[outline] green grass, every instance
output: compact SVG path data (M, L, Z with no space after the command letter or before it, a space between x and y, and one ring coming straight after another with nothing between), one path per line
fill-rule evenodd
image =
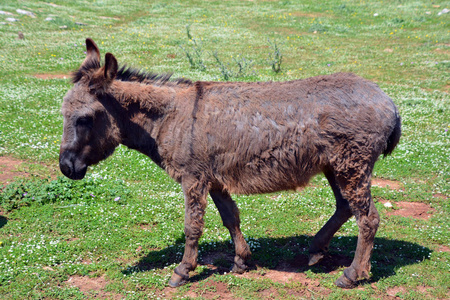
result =
M233 1L52 1L53 5L40 1L0 1L0 10L13 13L18 22L8 22L6 14L0 16L0 155L26 161L17 170L30 176L17 179L1 190L0 198L0 299L81 299L119 295L127 299L186 297L211 298L224 288L234 297L246 299L267 298L283 299L298 298L362 299L387 297L393 293L405 299L449 299L450 279L450 205L448 199L450 192L450 133L449 60L450 46L449 14L437 15L442 9L450 6L449 1ZM67 78L41 79L36 74L68 74L79 66L85 57L84 41L86 37L94 38L103 54L111 52L123 63L155 72L174 72L174 76L200 80L224 80L226 73L232 81L281 81L339 72L352 72L376 82L398 105L402 118L402 140L393 155L377 163L373 177L398 181L402 189L373 187L373 195L382 220L375 242L372 279L354 290L340 290L331 284L343 269L340 265L323 264L309 268L305 266L309 241L334 211L333 195L324 177L319 175L302 193L287 192L265 195L235 197L241 210L242 229L254 255L255 270L245 277L228 274L233 248L219 215L211 200L205 219L206 230L200 242L200 261L215 255L216 271L200 265L189 284L171 292L165 289L174 267L180 262L184 247L183 225L184 211L181 188L146 157L124 147L119 147L111 158L89 169L87 178L77 183L58 176L58 155L62 126L60 108L63 96L71 86ZM434 209L433 215L426 220L387 215L392 210L383 206L379 200L422 202ZM351 259L356 245L357 226L353 219L343 226L331 244L331 257ZM284 264L293 265L301 276L318 283L319 287L293 282L284 284L270 279L270 271ZM106 278L107 284L102 290L83 291L66 281L73 275ZM189 62L185 52L193 53L194 46L201 51L202 67L197 67ZM279 72L274 72L275 44L283 57ZM36 18L17 14L19 8L35 12ZM17 39L19 30L25 39Z

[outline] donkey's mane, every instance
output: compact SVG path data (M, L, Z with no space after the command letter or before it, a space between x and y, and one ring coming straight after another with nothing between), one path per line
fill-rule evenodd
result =
M115 79L122 81L130 81L144 83L160 85L171 84L181 84L192 85L192 80L185 78L181 78L171 79L173 73L167 73L159 74L151 72L147 72L140 69L133 68L126 65L121 66L119 69Z
M146 84L157 85L161 86L164 85L191 85L193 84L191 80L186 78L181 78L171 79L173 73L167 73L159 74L151 72L147 72L140 69L133 68L126 65L122 65L118 70L115 80L130 82L137 82ZM72 78L72 82L75 83L79 82L83 76L90 71L100 69L100 63L94 60L90 60L81 66L80 69L73 73Z

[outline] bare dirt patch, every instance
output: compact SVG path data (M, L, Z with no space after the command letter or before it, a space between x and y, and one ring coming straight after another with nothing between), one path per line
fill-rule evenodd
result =
M76 287L86 296L90 295L96 298L101 299L122 299L121 295L108 292L104 291L104 290L108 283L104 276L91 278L87 276L80 276L76 275L70 277L65 283L71 286Z
M70 238L66 239L66 242L69 243L71 242L80 240L80 238L74 237L75 238Z
M394 216L411 217L417 219L427 220L431 217L435 210L435 209L428 205L424 203L418 202L395 202L395 205L399 207L399 209L391 211L386 214L389 216ZM388 201L379 201L384 204Z
M436 250L439 252L445 252L450 253L450 247L443 245L442 245Z
M386 294L391 297L394 297L400 299L397 295L405 293L406 289L403 287L395 287L387 289Z
M8 184L12 182L15 177L24 177L28 176L28 174L23 172L18 171L18 167L25 161L18 160L8 157L4 156L0 157L0 185L4 184Z
M45 80L54 79L68 79L72 76L69 74L34 74L36 75L32 75L36 78Z
M153 230L153 228L157 225L153 224L141 224L139 225L140 227L143 231L147 231L149 232Z
M437 194L433 194L434 199L435 198L439 198L443 200L447 200L448 198L448 196L440 193L435 193Z
M402 189L402 185L400 182L396 181L379 178L372 178L371 185L374 186L385 188L393 189L394 190L398 190Z
M331 16L323 13L318 13L304 12L298 11L296 12L292 12L291 15L297 17L301 17L316 18L325 16L329 17Z
M319 281L307 278L307 276L303 273L299 273L291 271L275 270L263 270L255 272L247 272L243 274L238 274L235 276L251 279L269 279L274 282L283 284L294 283L299 283L303 286L308 287L319 287Z
M195 291L197 295L207 299L216 299L218 294L219 295L220 295L219 299L234 299L233 295L232 294L228 289L228 285L222 282L214 282L210 281L200 288Z
M222 282L209 281L204 283L195 282L190 288L190 290L184 293L182 297L196 298L201 297L201 299L223 299L227 300L236 299L233 295L229 290L227 284ZM177 289L167 287L161 292L163 293L159 296L165 299L171 299L173 298L178 299L180 295L176 295Z
M111 20L120 20L120 18L116 17L110 17L102 16L97 17L100 19Z

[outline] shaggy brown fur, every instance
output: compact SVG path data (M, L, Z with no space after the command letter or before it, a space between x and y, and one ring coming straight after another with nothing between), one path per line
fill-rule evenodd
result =
M105 65L101 67L99 49L92 40L86 39L87 57L73 78L74 86L66 95L63 102L64 130L60 153L60 168L65 175L73 179L82 179L88 166L96 163L110 155L120 143L147 155L181 185L185 196L185 223L186 245L184 255L169 284L174 287L182 284L196 267L198 242L203 230L203 218L209 193L219 211L225 225L229 230L236 249L234 272L243 272L247 269L246 262L252 254L240 231L239 210L229 194L267 193L304 186L317 173L323 172L331 185L337 201L336 212L315 237L310 246L310 265L318 262L327 250L332 236L353 214L359 227L358 243L353 263L335 283L342 287L353 287L359 278L368 278L370 270L370 259L374 237L380 220L371 197L370 188L371 173L378 156L392 152L400 138L400 117L396 107L388 96L381 91L378 86L355 75L342 73L286 82L245 83L241 82L191 82L187 80L170 81L170 75L159 76L119 67L114 56L108 52L105 57Z

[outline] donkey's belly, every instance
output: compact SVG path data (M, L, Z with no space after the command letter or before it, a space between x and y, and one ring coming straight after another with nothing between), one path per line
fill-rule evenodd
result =
M295 190L304 186L308 183L311 177L322 171L320 165L309 166L305 169L301 166L284 161L285 162L271 162L267 164L263 164L249 163L243 166L237 166L234 168L215 173L215 179L220 185L225 187L230 192L234 194L254 194L275 192L283 190Z

